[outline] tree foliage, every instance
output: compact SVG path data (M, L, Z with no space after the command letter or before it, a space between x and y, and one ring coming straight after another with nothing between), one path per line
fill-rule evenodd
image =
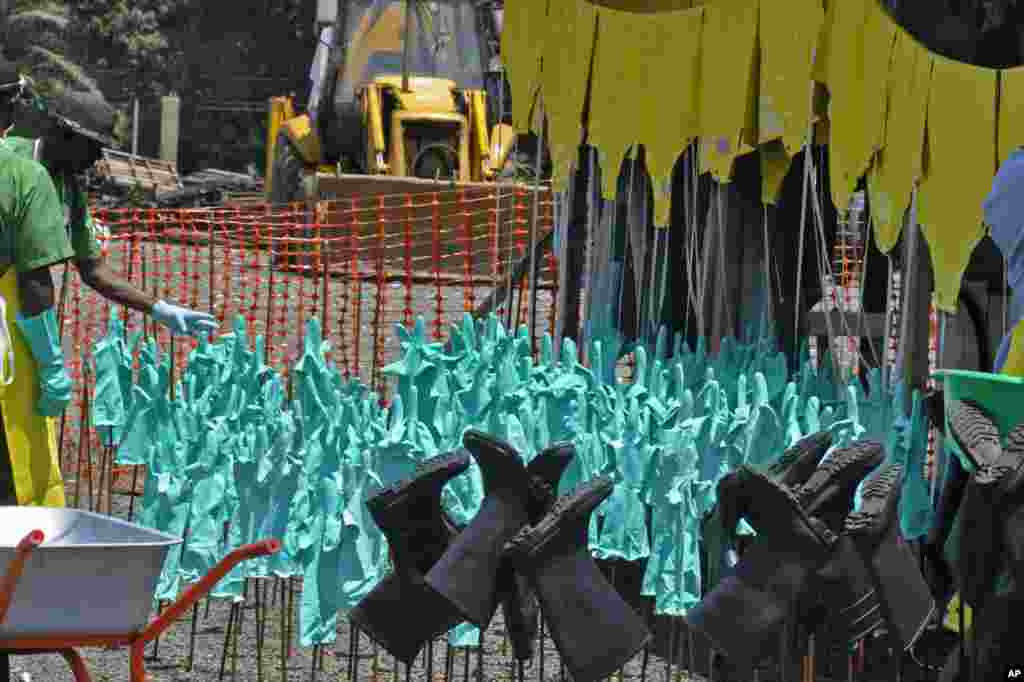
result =
M76 40L88 51L89 59L102 68L126 69L131 75L130 90L141 95L158 95L173 91L196 94L203 81L229 72L267 75L280 61L292 62L291 68L311 57L310 41L316 4L310 0L232 0L228 3L197 0L75 0L73 11L77 30Z

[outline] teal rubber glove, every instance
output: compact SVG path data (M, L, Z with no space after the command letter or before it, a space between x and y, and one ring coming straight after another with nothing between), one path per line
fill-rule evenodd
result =
M160 300L155 303L151 312L153 319L167 327L173 334L199 336L216 332L218 324L212 315L186 308Z
M71 401L72 391L72 382L65 368L55 312L52 307L34 317L26 318L19 314L16 321L29 346L32 354L38 365L38 378L40 393L37 410L40 415L51 417L59 416Z

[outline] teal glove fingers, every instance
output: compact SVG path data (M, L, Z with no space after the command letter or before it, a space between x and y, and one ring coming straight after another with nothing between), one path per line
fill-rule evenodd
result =
M215 332L218 328L218 324L212 315L186 308L160 300L153 306L151 314L156 321L165 326L174 334L198 336Z
M40 415L52 417L59 416L71 401L72 391L72 382L66 371L55 312L52 307L34 317L28 318L18 315L16 322L27 343L38 366L38 381L40 389L40 397L36 407Z

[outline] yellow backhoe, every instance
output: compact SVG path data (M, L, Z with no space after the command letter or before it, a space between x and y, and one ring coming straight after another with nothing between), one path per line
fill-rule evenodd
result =
M528 159L535 144L532 136L519 137L508 122L510 111L499 102L498 92L507 93L507 87L495 87L495 66L501 10L476 0L320 0L321 41L310 74L313 85L306 113L297 116L292 99L280 96L271 102L265 187L270 201L277 203L344 197L351 192L373 193L373 178L380 178L389 193L402 190L402 179L408 179L409 191L421 190L425 180L441 180L459 185L485 183L532 166ZM513 149L527 150L522 154L510 155Z

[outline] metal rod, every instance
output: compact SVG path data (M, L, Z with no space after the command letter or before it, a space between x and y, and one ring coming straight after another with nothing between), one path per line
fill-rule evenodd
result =
M156 660L158 658L159 636L154 639L154 645L153 649L152 660ZM166 606L167 601L163 600L158 601L157 610L158 613L162 612Z
M226 671L227 655L234 624L235 612L234 606L233 604L229 612L229 618L226 629L224 642L222 650L222 654L219 673L218 680L223 680Z
M263 641L264 613L262 601L263 594L261 594L260 583L260 579L254 579L256 630L256 642L257 658L256 662L257 670L257 678L258 682L263 682Z
M292 651L292 643L293 625L294 621L293 617L294 605L294 597L293 580L292 576L289 576L287 585L288 590L287 623L288 623L287 656L291 659Z
M140 465L136 465L132 467L133 471L131 489L131 493L129 497L129 503L128 520L130 523L133 519L135 502L136 497L135 493L136 491Z
M239 656L239 642L244 620L244 602L237 602L232 606L237 609L237 614L236 626L233 638L232 647L232 680L237 679L237 671Z
M193 605L193 610L190 636L188 662L187 661L186 671L192 671L194 663L195 644L196 640L199 614L199 605L198 602Z
M535 355L537 351L536 338L537 306L537 269L538 263L537 250L534 246L537 238L537 224L539 217L539 198L541 163L543 152L545 126L541 126L538 137L538 152L535 159L535 170L531 221L529 227L529 236L528 240L530 252L529 283L530 295L528 309L529 331L531 343L531 350Z
M668 648L668 653L666 662L665 677L665 682L671 682L672 671L674 656L674 645L676 637L676 631L678 626L678 622L674 617L670 617L670 622Z
M538 644L539 666L539 682L544 682L545 676L545 639L544 620L542 616L538 616L539 624Z
M284 584L282 581L281 586L282 591L280 615L281 657L281 682L287 682L287 631L286 622L287 618L286 611L286 597L284 591Z
M469 678L469 662L470 652L469 648L463 647L464 655L464 664L463 668L464 676L464 682L468 682Z
M650 649L649 645L645 645L643 652L641 667L641 682L646 682L647 668L648 668L649 660Z
M312 653L311 672L310 680L315 681L317 678L318 668L317 663L317 659L319 652L320 645L314 645Z
M453 650L451 646L450 641L446 639L445 667L444 682L449 682L453 671Z

